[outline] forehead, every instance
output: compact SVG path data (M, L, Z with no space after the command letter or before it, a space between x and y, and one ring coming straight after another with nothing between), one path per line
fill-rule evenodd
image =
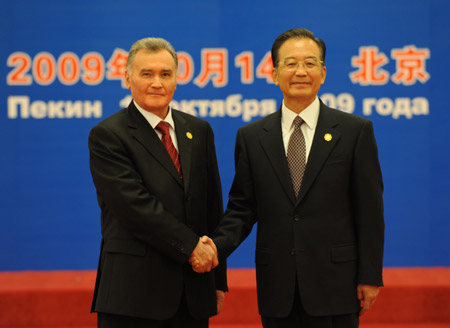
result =
M320 49L316 42L308 38L291 38L284 42L281 46L279 50L279 55L281 59L288 57L296 57L300 56L304 57L313 56L320 58Z
M140 49L136 54L133 63L133 67L137 69L141 69L145 68L150 69L175 69L175 61L171 54L165 49L155 52L143 49Z

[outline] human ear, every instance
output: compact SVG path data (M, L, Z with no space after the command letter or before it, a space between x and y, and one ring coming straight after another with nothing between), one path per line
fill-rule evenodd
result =
M126 71L125 69L125 80L126 88L129 89L131 88L130 81L130 76L127 69Z
M276 69L274 68L273 67L272 73L272 77L275 84L276 85L278 85L279 84L278 79L278 73Z

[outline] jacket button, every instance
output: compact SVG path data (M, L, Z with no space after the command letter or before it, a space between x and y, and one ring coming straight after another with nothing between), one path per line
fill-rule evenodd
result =
M290 255L294 256L296 253L295 254L295 249L291 249L290 251Z
M300 217L299 216L295 216L294 219L295 222L299 222L300 221Z

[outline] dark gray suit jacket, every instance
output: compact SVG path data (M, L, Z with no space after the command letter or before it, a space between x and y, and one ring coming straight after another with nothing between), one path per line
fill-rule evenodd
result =
M257 235L255 257L259 311L263 316L286 317L292 308L296 280L304 309L311 315L322 316L354 313L359 310L356 289L358 283L382 286L382 268L384 237L383 203L382 199L383 185L376 144L371 122L366 119L329 108L321 103L318 121L299 196L295 198L286 158L281 129L281 110L239 129L237 135L235 155L236 173L230 192L228 207L214 238L221 257L228 256L246 237L257 221ZM325 134L331 135L331 140L326 141Z
M198 274L193 271L187 261L201 236L211 234L222 216L222 197L212 129L207 122L172 109L183 176L181 180L172 161L156 133L132 102L129 106L101 122L91 130L89 141L91 174L97 190L98 201L101 211L102 244L92 311L103 312L145 318L162 320L173 316L178 308L184 290L188 307L195 318L210 317L216 313L216 289L226 290L226 261L221 261L221 265L210 273Z

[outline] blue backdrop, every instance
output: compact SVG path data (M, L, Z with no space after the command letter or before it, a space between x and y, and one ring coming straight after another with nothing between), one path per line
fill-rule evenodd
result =
M327 104L370 119L374 123L385 184L386 266L450 266L449 220L450 116L446 99L449 92L450 2L445 0L379 0L267 1L249 2L232 0L152 1L77 1L0 1L0 76L0 146L2 151L0 169L0 270L96 269L100 243L100 217L88 164L87 136L91 127L129 102L129 92L121 85L125 58L131 44L138 39L149 36L163 37L171 42L180 55L179 83L174 100L175 107L208 120L214 129L225 200L234 174L233 157L235 134L240 126L276 110L283 99L280 91L268 78L271 70L269 52L275 37L291 27L307 27L327 43L327 79L319 95ZM254 232L229 259L230 267L253 267Z

